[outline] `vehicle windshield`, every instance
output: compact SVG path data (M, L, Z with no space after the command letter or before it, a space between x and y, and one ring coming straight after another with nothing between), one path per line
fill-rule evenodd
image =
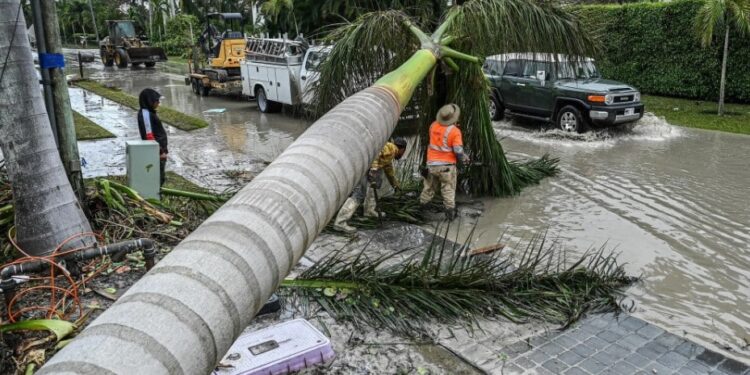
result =
M587 79L600 78L601 76L593 61L579 61L567 62L568 61L558 63L558 79Z
M123 23L118 23L117 26L118 31L120 35L121 36L130 38L135 37L135 32L133 23L127 22Z

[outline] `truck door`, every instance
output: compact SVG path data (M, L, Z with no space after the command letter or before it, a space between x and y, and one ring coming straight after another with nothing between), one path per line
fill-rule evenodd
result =
M551 67L553 62L545 61L533 61L526 64L524 71L524 77L528 77L526 84L526 92L529 97L526 101L529 107L528 111L538 116L545 117L550 117L554 103L552 89L554 79Z
M313 89L319 77L319 69L320 65L328 54L327 50L313 50L309 49L306 54L300 71L300 98L303 104L310 104L314 96Z
M519 105L519 96L518 89L523 86L525 86L522 75L523 71L523 60L517 59L510 59L505 65L501 82L500 88L503 104L506 108L513 110L517 109Z

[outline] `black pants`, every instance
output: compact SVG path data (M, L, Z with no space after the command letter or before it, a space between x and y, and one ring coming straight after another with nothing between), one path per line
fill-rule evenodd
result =
M160 186L163 186L164 183L166 178L165 171L166 160L160 160Z

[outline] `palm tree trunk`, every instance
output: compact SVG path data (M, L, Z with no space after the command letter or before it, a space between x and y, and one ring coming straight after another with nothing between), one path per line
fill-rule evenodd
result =
M51 252L66 239L76 234L91 232L91 228L72 190L57 150L36 75L23 16L16 21L17 12L20 5L18 0L0 0L0 57L0 71L4 72L0 82L0 146L6 161L13 194L15 210L16 240L21 248L31 255L43 255ZM70 242L66 248L94 245L92 239L79 239Z
M417 86L436 63L436 58L430 51L418 52L402 66L370 87L348 98L319 119L260 174L184 240L75 339L47 362L38 374L64 373L74 369L90 369L94 373L209 374L229 347L331 219L392 133L402 110Z
M726 80L726 67L728 55L729 38L730 28L729 24L725 22L726 27L723 51L722 65L720 83L720 92L718 108L718 115L721 116L724 114L725 90Z

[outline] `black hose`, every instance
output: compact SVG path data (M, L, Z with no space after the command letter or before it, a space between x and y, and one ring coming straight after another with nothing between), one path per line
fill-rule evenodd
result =
M62 257L62 260L69 261L83 261L100 256L116 253L129 253L139 249L144 249L144 259L146 257L147 269L149 264L153 265L153 258L155 258L156 252L155 241L145 238L131 240L103 246L81 250ZM35 273L45 270L49 267L49 262L38 260L32 260L30 261L11 265L3 268L0 272L0 280L5 281L16 275L22 274Z

